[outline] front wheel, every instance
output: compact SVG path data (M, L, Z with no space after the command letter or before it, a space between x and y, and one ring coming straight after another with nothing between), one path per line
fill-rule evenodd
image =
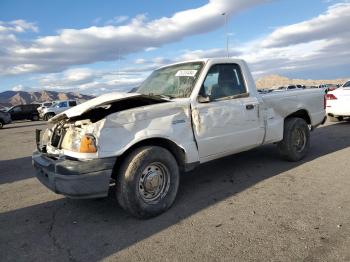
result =
M2 129L4 125L3 121L1 119L0 121L0 129Z
M172 154L166 149L158 146L148 146L137 149L133 152L124 160L117 178L117 186L116 191L118 202L126 211L139 218L147 218L159 215L171 207L176 197L179 184L179 168L176 160Z
M285 120L284 129L283 140L278 143L277 145L279 153L283 158L289 161L298 161L305 157L309 149L310 145L310 131L308 126L304 119L298 118L288 118Z
M44 115L44 120L47 121L56 115L53 113L48 113Z

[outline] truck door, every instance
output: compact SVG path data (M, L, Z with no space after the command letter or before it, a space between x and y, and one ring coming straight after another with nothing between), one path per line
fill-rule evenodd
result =
M264 127L259 115L259 100L254 96L250 96L245 85L239 64L215 64L210 68L204 81L196 102L192 107L192 113L195 136L198 144L199 154L199 158L215 158L215 155L226 155L245 150L261 144L264 134Z
M20 105L13 107L9 112L11 115L11 119L14 120L20 120L24 119L24 115L22 114L24 114L23 110L22 105Z
M31 119L32 117L33 105L29 105L31 104L27 105L23 105L22 107L23 113L23 119Z

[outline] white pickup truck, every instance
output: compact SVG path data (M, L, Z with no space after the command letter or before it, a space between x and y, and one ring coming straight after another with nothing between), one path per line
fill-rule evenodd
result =
M41 134L37 129L37 149L32 158L38 179L54 192L74 198L90 198L107 196L110 184L115 183L118 202L126 210L135 216L145 218L157 215L168 209L174 201L178 191L180 174L208 161L247 150L264 144L275 143L282 157L290 161L298 161L306 155L310 145L310 130L325 122L324 94L321 89L303 90L291 92L279 92L262 95L258 93L253 79L246 63L242 60L226 58L197 60L169 65L154 71L134 93L114 93L106 94L86 102L57 115L49 121L54 124Z

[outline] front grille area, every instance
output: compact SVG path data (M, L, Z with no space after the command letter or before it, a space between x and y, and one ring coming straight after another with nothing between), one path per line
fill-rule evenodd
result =
M51 145L54 147L58 147L62 134L62 130L60 128L58 131L56 128L52 136L51 141Z
M53 131L51 139L51 146L57 148L59 148L61 146L62 140L64 136L65 132L63 125L58 124Z

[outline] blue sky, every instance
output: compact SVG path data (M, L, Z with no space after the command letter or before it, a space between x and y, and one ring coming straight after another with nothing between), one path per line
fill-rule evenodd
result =
M118 90L124 90L137 85L155 68L165 64L182 60L225 55L225 32L223 12L228 14L228 30L230 34L230 52L232 56L246 59L251 67L255 78L270 74L279 74L295 78L311 78L316 79L350 77L349 65L350 5L349 1L316 0L283 0L216 0L204 1L200 0L186 1L135 0L123 1L90 1L74 0L48 1L38 0L30 1L2 0L0 4L0 91L44 89L77 91L95 94Z

